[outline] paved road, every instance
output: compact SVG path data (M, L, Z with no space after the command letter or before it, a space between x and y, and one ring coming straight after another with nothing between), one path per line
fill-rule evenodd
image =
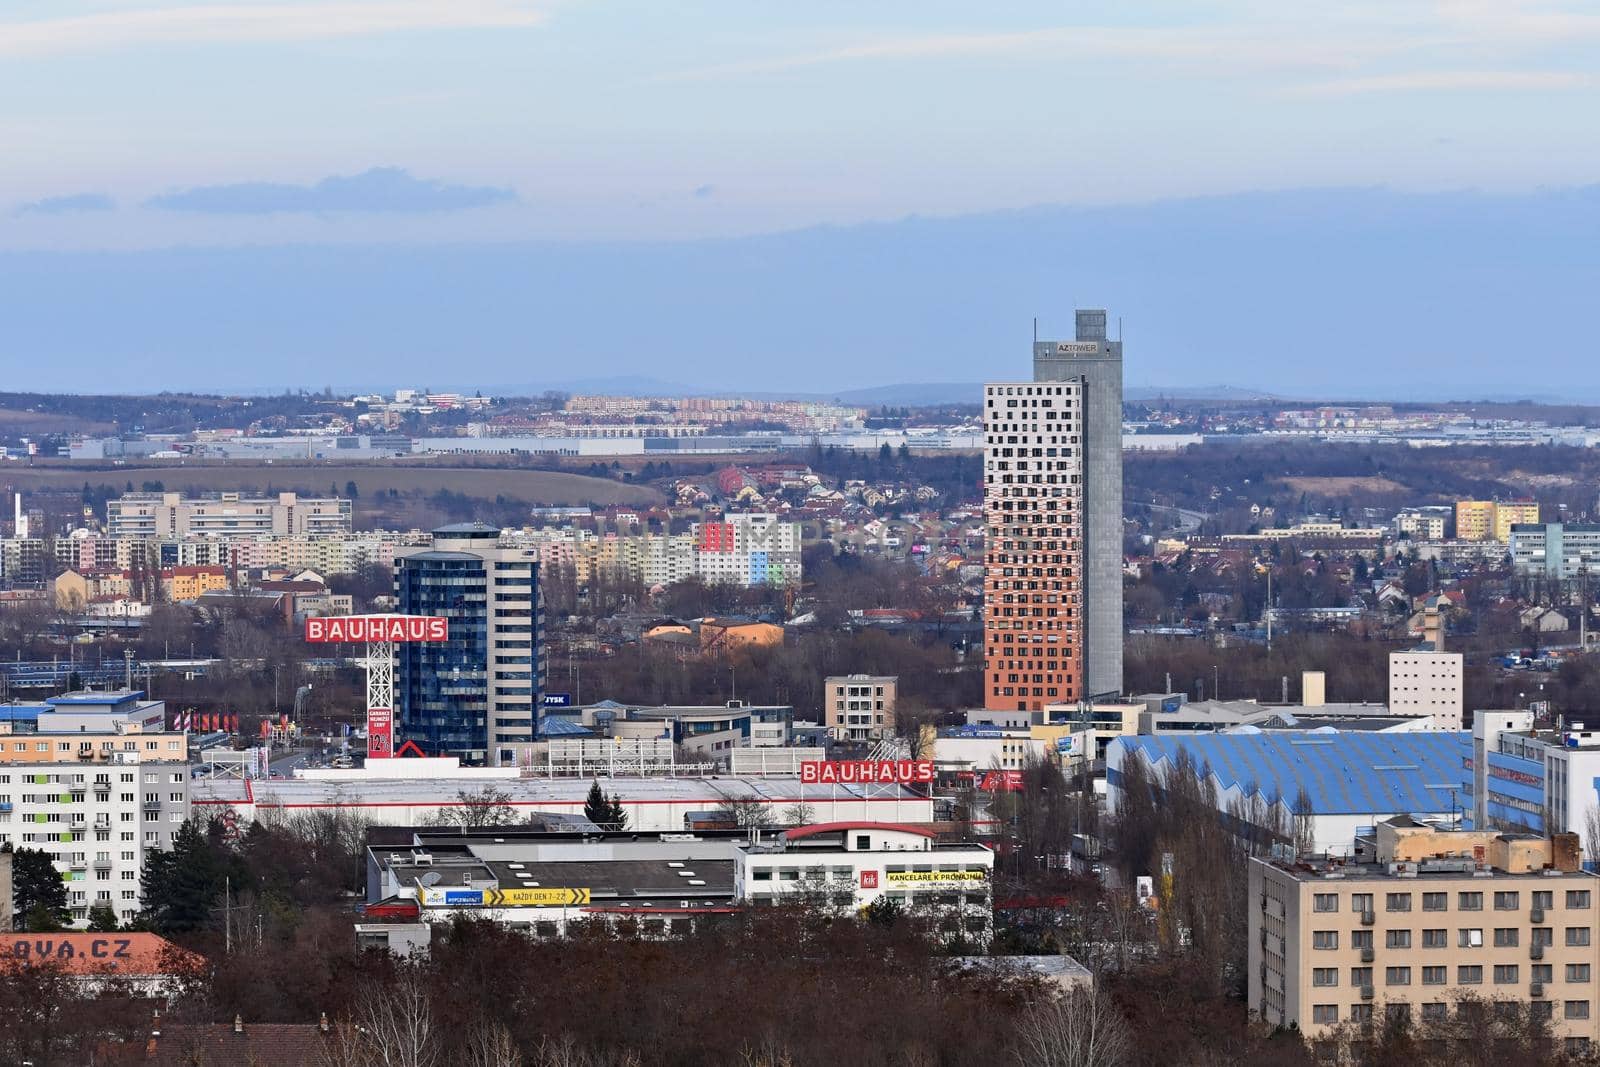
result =
M1143 501L1127 501L1131 505L1146 507L1154 511L1161 511L1171 513L1176 516L1177 529L1186 531L1196 529L1210 516L1206 513L1190 509L1185 509L1170 505L1164 505Z

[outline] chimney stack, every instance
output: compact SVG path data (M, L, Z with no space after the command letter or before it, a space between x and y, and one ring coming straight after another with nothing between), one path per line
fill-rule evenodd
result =
M330 1026L327 1014L324 1010L320 1015L318 1026L321 1033L326 1034L330 1031Z
M244 1031L244 1026L241 1014L236 1014L234 1019L233 1028L233 1032L236 1034L242 1034Z

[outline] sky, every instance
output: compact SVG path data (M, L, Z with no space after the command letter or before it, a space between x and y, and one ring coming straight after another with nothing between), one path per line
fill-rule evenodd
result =
M1122 242L1162 262L1196 262L1206 289L1247 293L1303 269L1329 286L1304 311L1330 320L1400 261L1441 290L1426 308L1384 297L1360 375L1377 375L1417 349L1398 340L1431 325L1485 389L1494 369L1455 352L1462 323L1482 314L1483 264L1416 248L1418 219L1485 229L1522 248L1517 221L1533 224L1560 263L1537 259L1496 283L1536 301L1589 275L1600 155L1600 12L1591 4L1511 0L1359 0L1316 6L1269 0L971 4L928 0L786 4L574 0L56 1L0 7L0 381L36 388L272 387L309 372L354 384L436 367L437 348L412 356L407 335L449 338L458 374L482 382L562 381L612 371L708 386L795 389L811 375L758 367L713 316L783 332L782 315L828 316L827 352L793 351L843 388L901 381L968 381L1008 364L1019 321L1070 322L1070 301L1123 306L1149 339L1202 338L1129 356L1129 381L1323 389L1314 368L1273 357L1282 346L1228 337L1195 320L1185 284L1128 269L1097 278L1084 249L1042 248L1039 240ZM899 259L908 237L936 231L940 252L966 262L1037 258L1042 276L1000 279ZM850 259L782 273L783 291L742 280L740 264L790 249L802 234ZM1527 308L1575 374L1592 365L1591 329L1555 302ZM871 261L896 262L904 279L864 277L875 304L847 298L837 283ZM929 338L909 353L883 343L883 322L911 315ZM1330 277L1318 247L1354 235L1353 276ZM1304 238L1268 263L1242 253L1290 225ZM484 282L493 269L541 286L536 294ZM919 295L956 275L963 290L934 304ZM641 261L688 273L665 279L629 269ZM1034 235L1011 224L1018 216L1051 222ZM757 301L731 309L710 286ZM659 329L625 310L653 306ZM408 306L384 311L384 287ZM1183 234L1210 237L1203 257ZM1213 227L1231 217L1240 241Z

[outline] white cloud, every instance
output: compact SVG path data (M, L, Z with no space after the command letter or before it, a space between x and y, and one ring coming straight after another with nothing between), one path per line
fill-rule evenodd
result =
M1302 69L1306 67L1344 69L1368 57L1393 50L1392 44L1375 41L1365 46L1349 40L1318 40L1315 35L1189 27L1157 28L1081 26L1048 28L1000 33L926 35L883 39L813 52L722 64L665 74L651 80L661 82L695 81L765 75L824 65L866 61L995 56L1031 53L1058 55L1064 64L1096 58L1145 59L1191 63L1216 70Z
M1496 91L1531 91L1585 89L1595 85L1594 77L1583 73L1555 71L1483 71L1413 71L1325 81L1292 87L1287 91L1295 95L1318 96L1340 96L1400 92L1437 92L1487 90Z
M162 44L198 44L232 42L281 42L428 30L529 28L545 20L543 11L520 0L372 0L321 4L273 3L212 4L117 11L32 20L0 19L0 56L27 57Z

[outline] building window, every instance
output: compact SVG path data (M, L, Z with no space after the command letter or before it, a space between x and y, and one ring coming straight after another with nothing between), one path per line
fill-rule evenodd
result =
M1373 894L1367 893L1355 893L1351 895L1352 911L1358 913L1370 912L1374 910Z
M1580 964L1570 964L1566 965L1565 975L1568 982L1579 983L1588 983L1591 979L1591 965L1586 963Z
M1411 930L1388 930L1386 934L1386 948L1411 948Z
M1338 1024L1338 1005L1313 1005L1312 1023L1327 1025Z
M1374 946L1373 931L1369 929L1367 930L1359 930L1351 932L1351 947L1358 949L1370 949Z
M1565 1000L1564 1005L1564 1018L1571 1020L1586 1019L1590 1018L1589 1002L1585 1000Z
M1326 894L1320 893L1313 896L1313 910L1317 912L1337 912L1338 894Z
M1406 966L1386 967L1386 985L1393 986L1411 985L1411 968Z
M1458 897L1458 910L1469 911L1481 911L1483 902L1483 892L1459 892Z
M1386 898L1386 912L1411 912L1412 895L1408 893L1387 893Z
M1519 942L1519 928L1495 928L1493 946L1502 948L1507 947L1516 947Z
M1422 948L1446 948L1448 944L1447 929L1424 929L1422 939Z
M1314 968L1312 974L1312 986L1327 987L1337 986L1337 968Z
M1313 948L1319 950L1335 950L1339 947L1338 931L1314 931L1313 936Z
M1369 986L1373 984L1373 967L1352 967L1350 974L1350 982L1352 986L1358 987Z
M1422 911L1447 911L1447 900L1448 894L1444 892L1425 892L1423 896Z
M1586 909L1590 907L1590 899L1591 895L1589 890L1567 890L1566 895L1566 908L1571 909Z
M1432 985L1444 985L1447 981L1447 967L1440 965L1422 967L1421 984Z
M1422 1018L1426 1021L1441 1021L1447 1019L1448 1009L1446 1004L1442 1002L1429 1002L1422 1005Z
M1515 891L1499 891L1494 893L1494 910L1516 910L1519 906L1520 893Z
M1515 984L1519 979L1519 966L1515 964L1495 965L1493 969L1493 979L1496 984Z
M1463 928L1459 930L1458 947L1465 948L1478 948L1483 946L1483 930L1476 928Z
M1567 927L1566 932L1566 946L1588 946L1591 942L1591 930L1587 927Z
M1482 965L1460 965L1458 969L1457 980L1458 984L1482 984Z

